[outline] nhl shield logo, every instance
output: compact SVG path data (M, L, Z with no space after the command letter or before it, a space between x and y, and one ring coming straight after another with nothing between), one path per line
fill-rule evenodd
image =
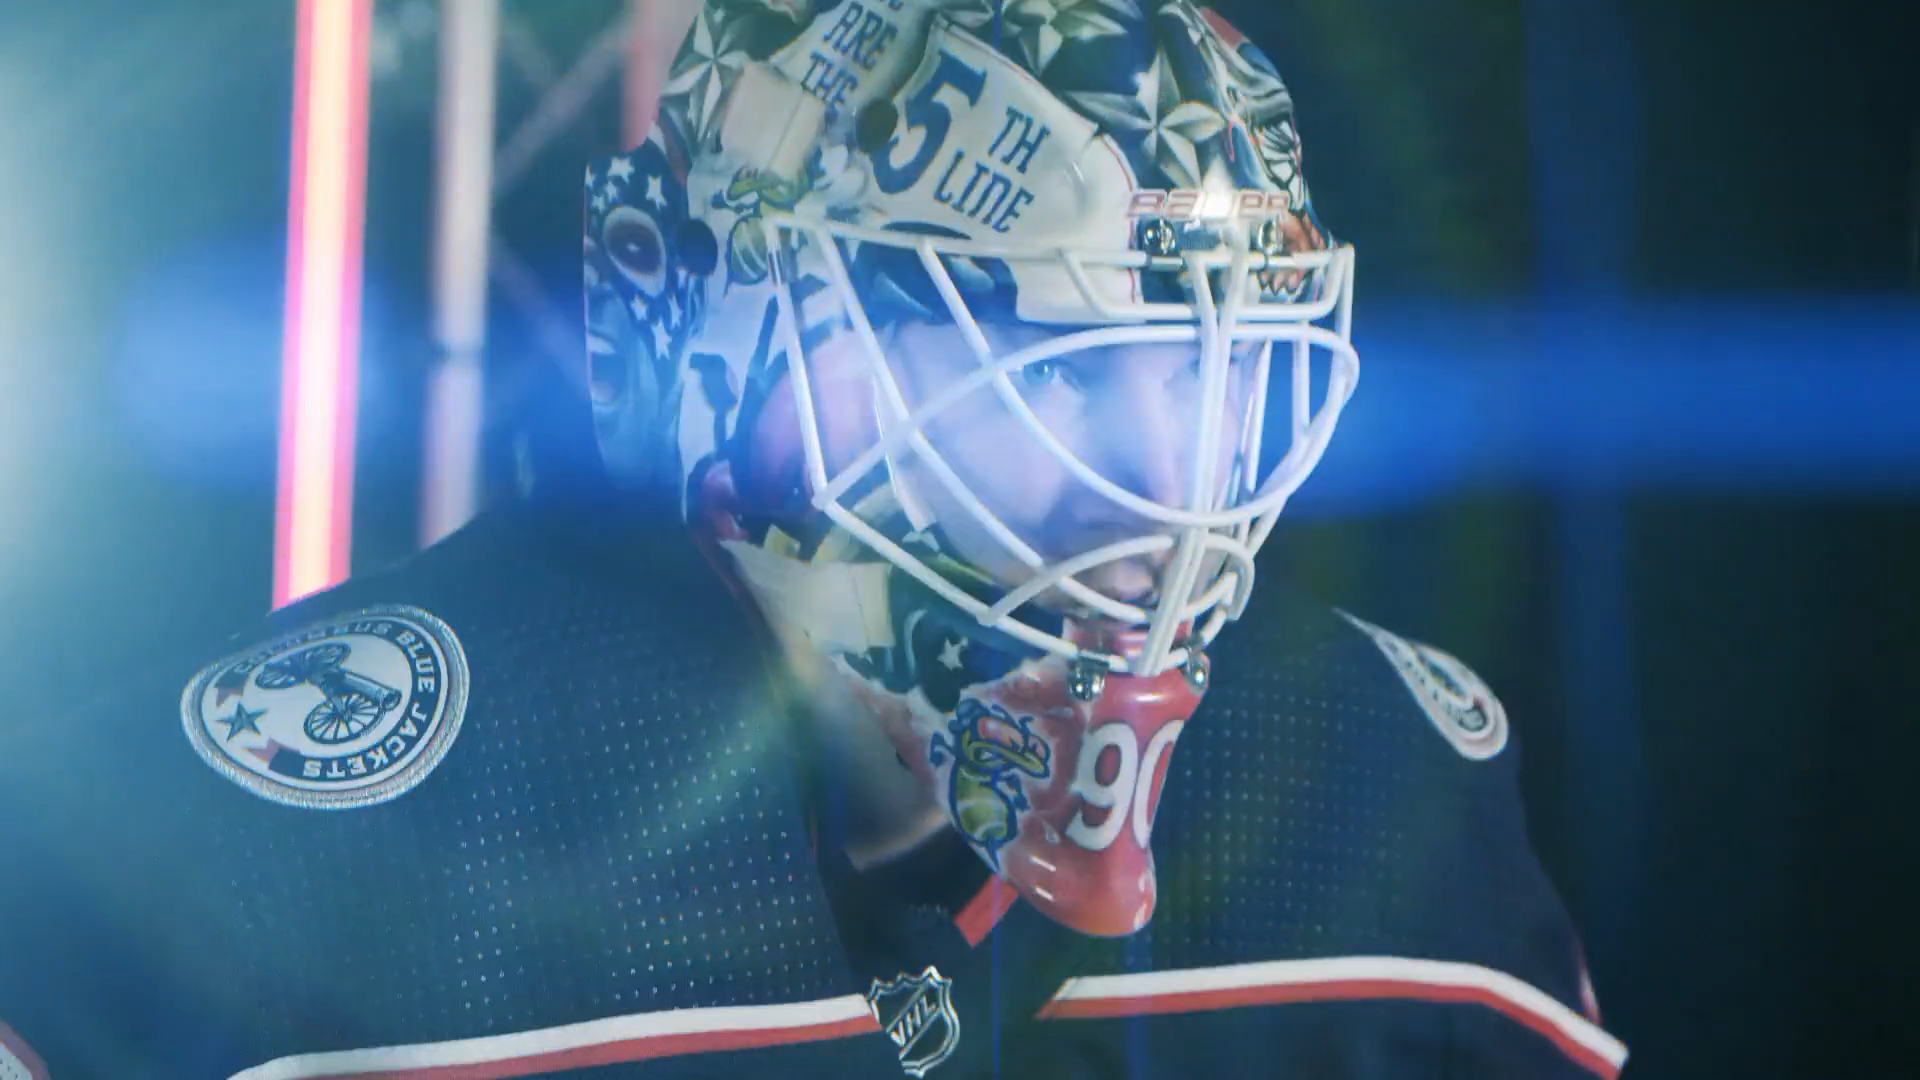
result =
M957 1048L960 1037L960 1024L951 999L952 980L941 976L935 967L930 966L918 975L903 974L889 981L875 980L867 996L868 1003L876 1018L896 1047L902 1067L908 1075L919 1078L947 1060Z
M391 800L418 784L440 762L456 735L464 713L468 674L462 647L445 622L411 607L377 607L340 615L203 668L182 695L182 715L187 734L202 758L233 781L270 800L306 808L338 810Z

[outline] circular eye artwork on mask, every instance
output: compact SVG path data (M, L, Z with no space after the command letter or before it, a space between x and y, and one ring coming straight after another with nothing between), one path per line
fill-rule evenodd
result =
M444 756L461 725L469 676L461 644L444 622L414 607L377 607L339 615L205 667L182 694L182 714L186 732L200 756L229 779L269 800L309 809L343 809L387 801L418 785Z

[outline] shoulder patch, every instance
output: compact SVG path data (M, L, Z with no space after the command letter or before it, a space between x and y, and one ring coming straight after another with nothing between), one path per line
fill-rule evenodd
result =
M182 717L187 735L202 759L230 780L271 801L309 809L346 809L390 801L416 786L439 764L458 732L466 707L468 671L463 649L449 626L431 614L413 607L383 606L339 614L217 662L200 671L182 694Z
M45 1064L6 1023L0 1023L0 1080L49 1080Z
M1503 751L1508 739L1508 723L1504 708L1485 683L1458 659L1436 648L1407 640L1341 610L1341 617L1368 636L1386 657L1432 723L1462 756L1475 760L1488 760Z

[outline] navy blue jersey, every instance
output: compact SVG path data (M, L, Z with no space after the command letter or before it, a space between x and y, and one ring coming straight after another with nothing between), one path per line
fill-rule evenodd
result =
M1590 1015L1574 931L1527 846L1504 714L1471 674L1449 657L1275 590L1213 648L1215 684L1181 740L1153 833L1162 891L1152 924L1124 940L1080 937L1018 902L953 835L876 869L849 866L816 808L831 771L812 768L749 625L686 539L516 509L494 514L411 562L298 603L226 642L163 641L66 716L7 717L0 735L0 1078L360 1078L888 1076L1392 1078L1614 1076L1625 1054Z

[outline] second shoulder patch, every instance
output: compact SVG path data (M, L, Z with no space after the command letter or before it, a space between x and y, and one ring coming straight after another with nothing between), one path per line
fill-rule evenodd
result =
M1508 723L1504 707L1480 678L1456 658L1431 646L1409 641L1343 611L1338 614L1369 637L1384 654L1434 726L1462 756L1475 760L1487 760L1502 752L1508 740Z

